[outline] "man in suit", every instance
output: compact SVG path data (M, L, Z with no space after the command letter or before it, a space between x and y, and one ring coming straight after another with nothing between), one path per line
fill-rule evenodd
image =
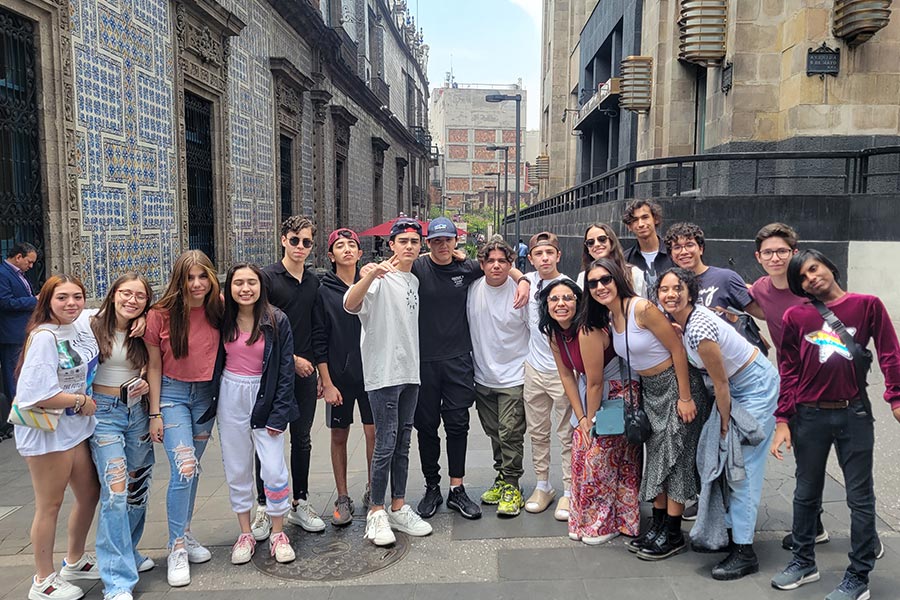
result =
M24 343L24 335L25 327L37 302L30 285L23 274L33 267L37 259L37 249L25 241L12 246L8 251L6 260L0 262L0 368L6 398L0 404L0 436L12 429L6 422L9 413L11 402L15 395L15 385L14 370Z

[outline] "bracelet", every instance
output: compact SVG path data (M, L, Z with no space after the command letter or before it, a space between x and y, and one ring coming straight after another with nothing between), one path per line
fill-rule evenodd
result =
M155 414L150 414L149 413L148 418L153 419L158 419L162 420L162 415L161 413L157 413Z
M681 402L687 403L688 402L693 402L693 400L692 398L684 399L679 398L678 401Z
M85 402L85 397L81 394L76 394L75 405L74 403L73 412L78 413L81 409Z
M530 284L531 283L527 276L523 274L517 281L517 284L522 282L524 280Z
M587 418L586 415L584 415L578 419L579 424L580 422L580 421Z

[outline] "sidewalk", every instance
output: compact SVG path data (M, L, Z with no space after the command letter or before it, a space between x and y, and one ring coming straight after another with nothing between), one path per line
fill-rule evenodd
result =
M847 563L849 516L840 482L829 478L826 488L824 521L833 541L817 547L821 581L788 593L771 589L768 579L787 564L790 554L780 548L780 539L790 527L793 464L770 461L758 523L756 549L761 561L761 573L735 582L714 582L708 572L722 556L687 553L659 563L642 562L626 551L622 538L602 547L589 547L566 539L566 525L553 520L552 511L505 520L497 519L493 507L486 507L482 520L468 521L443 507L432 520L436 532L427 538L409 539L407 554L393 565L362 577L327 583L283 579L265 574L252 564L236 567L229 564L230 548L238 532L236 520L230 510L216 431L204 458L193 532L214 553L211 562L192 566L192 585L178 589L168 588L165 570L166 546L165 493L169 470L162 448L158 448L149 518L141 549L158 563L155 569L142 575L134 596L143 600L170 598L245 598L254 591L265 591L267 600L300 598L337 599L488 598L492 599L613 598L620 600L821 599L837 585ZM27 470L11 439L0 444L0 491L0 598L25 599L33 570L28 533L33 514L33 497ZM313 432L313 461L311 473L312 502L318 511L329 515L336 496L329 459L328 436L320 406ZM900 532L879 518L878 527L887 550L871 577L872 599L897 598L900 579ZM475 499L493 482L490 449L473 409L468 458L467 491ZM330 524L324 533L311 535L289 525L288 532L294 542L317 541L315 553L339 561L345 544ZM351 434L350 491L359 511L365 483L364 445L359 425ZM423 490L416 443L413 439L408 500L414 507ZM878 415L878 434L892 440L900 429L889 414ZM554 441L551 481L562 493L557 445ZM62 519L57 533L56 562L61 562L65 547L65 523ZM530 446L526 445L526 475L522 482L527 494L535 483L530 464ZM103 598L100 583L91 586L85 598L96 600ZM268 552L267 543L258 545L257 554ZM881 393L873 386L873 399Z

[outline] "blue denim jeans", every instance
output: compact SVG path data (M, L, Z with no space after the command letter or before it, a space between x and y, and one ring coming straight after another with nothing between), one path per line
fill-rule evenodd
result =
M167 513L170 548L182 539L193 514L200 472L200 461L208 443L214 423L214 418L201 425L197 422L210 407L213 389L212 382L184 382L163 376L160 397L160 408L164 423L163 440L170 466L170 478L167 493Z
M390 477L392 499L405 497L409 463L409 448L418 395L419 386L414 384L404 384L369 391L369 398L372 409L376 435L371 470L371 504L383 505L389 477Z
M731 492L729 508L726 521L732 528L734 544L752 544L768 455L775 428L774 412L777 404L780 386L780 380L777 369L760 353L754 361L730 379L729 385L732 402L740 405L756 419L766 436L765 440L756 446L745 445L741 447L746 473L745 479L728 483Z
M96 542L99 569L107 598L121 592L131 592L138 581L137 568L142 558L136 550L144 529L154 461L153 444L149 437L147 409L142 402L129 409L114 396L96 393L92 396L97 404L96 414L97 424L89 443L101 484L101 497Z

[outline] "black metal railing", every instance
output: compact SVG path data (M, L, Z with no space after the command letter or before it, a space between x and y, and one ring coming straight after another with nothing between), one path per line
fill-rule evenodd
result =
M854 194L900 192L900 146L885 146L853 151L808 151L742 152L680 156L634 161L606 172L585 182L521 210L519 219L531 219L603 203L640 197L678 197L686 195L725 196L772 194Z
M188 205L189 248L203 251L211 260L215 262L215 222L212 151L212 103L186 91L185 96L185 129Z
M432 136L427 128L419 126L410 126L409 129L418 144L428 148L430 151L432 143Z

